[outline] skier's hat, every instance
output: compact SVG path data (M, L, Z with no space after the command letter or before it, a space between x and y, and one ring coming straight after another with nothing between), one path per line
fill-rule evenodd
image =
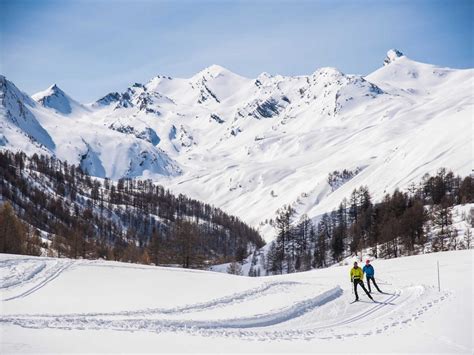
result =
M370 262L370 260L368 258L366 261L366 264L369 264Z

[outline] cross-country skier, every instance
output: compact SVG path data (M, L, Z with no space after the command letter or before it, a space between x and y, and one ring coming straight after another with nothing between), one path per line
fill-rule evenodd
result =
M354 291L356 298L355 302L356 301L360 300L359 299L357 291L357 286L360 285L370 299L373 300L373 298L365 287L363 281L363 276L364 274L361 268L359 267L357 262L354 262L354 266L351 270L350 272L351 282L353 282L354 286Z
M370 282L371 280L378 291L378 292L383 293L379 288L375 281L374 274L375 272L373 267L370 263L370 260L366 260L366 264L363 268L363 273L365 273L367 281L369 293L371 293L371 287Z

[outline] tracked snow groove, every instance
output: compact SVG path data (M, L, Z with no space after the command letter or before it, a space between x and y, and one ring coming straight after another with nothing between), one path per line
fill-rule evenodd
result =
M1 271L7 275L1 279L0 290L9 289L19 285L23 285L27 283L34 278L38 274L46 268L46 263L42 262L34 265L30 267L25 270L18 270L17 260L13 259L4 261L0 266Z
M194 329L202 329L251 328L266 327L281 323L300 316L305 313L310 311L316 307L321 306L333 300L341 295L342 291L339 286L311 299L300 302L283 309L277 310L271 313L255 315L255 317L228 319L213 321L200 321L186 320L182 321L168 320L159 320L137 319L136 318L115 320L105 319L97 317L65 317L13 318L5 318L0 321L5 322L10 322L27 327L38 328L57 328L70 329L85 328L100 329L101 327L119 330L134 330L145 329L157 331L162 331L166 329L173 330L180 330L189 328Z
M446 299L446 294L425 303L410 314L393 321L381 314L374 315L400 296L399 292L384 300L384 303L373 306L361 313L348 319L325 325L319 325L297 329L286 327L279 329L271 329L273 325L280 324L301 316L315 307L322 306L340 295L340 288L336 288L305 303L296 305L272 314L258 315L252 318L232 319L225 319L218 321L196 321L190 320L180 321L140 318L110 319L95 317L1 317L0 322L18 325L27 328L41 329L45 328L62 329L91 329L95 330L106 329L126 331L177 332L183 332L196 335L236 337L250 339L311 339L315 338L324 339L338 338L352 336L365 336L385 332L395 327L404 325L415 320L434 305ZM378 325L372 329L361 332L353 330L351 325L368 320L374 322Z
M167 308L151 308L133 311L126 311L103 313L91 313L69 314L48 314L34 315L32 316L48 317L52 318L61 317L86 317L109 316L135 316L159 314L181 314L193 312L204 312L213 309L226 306L232 304L240 303L261 297L262 297L271 292L287 290L292 286L298 284L297 282L285 281L280 282L275 282L265 283L258 287L206 302L196 304L192 304L179 307ZM9 298L4 301L10 300Z
M15 274L7 276L5 282L3 279L0 288L2 294L7 293L5 291L16 290L16 288L30 284L34 284L32 287L16 295L4 298L2 301L10 301L18 298L25 297L47 285L50 282L57 278L63 272L73 265L74 261L59 261L53 263L49 262L44 262L32 267L26 268L23 273L17 274L15 279ZM0 266L1 269L7 269L6 273L10 273L11 269L15 269L15 265L18 266L13 260L8 260ZM26 259L25 262L31 261L35 259Z

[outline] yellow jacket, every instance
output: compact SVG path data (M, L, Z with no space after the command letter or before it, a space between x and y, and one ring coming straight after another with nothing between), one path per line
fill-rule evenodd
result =
M363 273L362 268L358 267L357 268L357 269L353 267L350 271L350 275L351 281L352 283L354 279L364 280L363 279Z

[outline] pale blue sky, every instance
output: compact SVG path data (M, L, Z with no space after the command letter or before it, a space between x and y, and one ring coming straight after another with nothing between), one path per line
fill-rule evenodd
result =
M451 0L369 1L224 1L80 0L75 1L57 0L0 0L0 71L25 92L32 94L56 83L73 97L82 102L91 102L112 91L121 91L134 82L145 82L159 74L181 77L187 77L212 64L218 64L244 76L253 77L264 71L274 74L294 75L311 73L320 66L334 66L347 73L366 74L380 67L387 49L397 48L415 60L458 68L473 67L473 43L474 1Z

